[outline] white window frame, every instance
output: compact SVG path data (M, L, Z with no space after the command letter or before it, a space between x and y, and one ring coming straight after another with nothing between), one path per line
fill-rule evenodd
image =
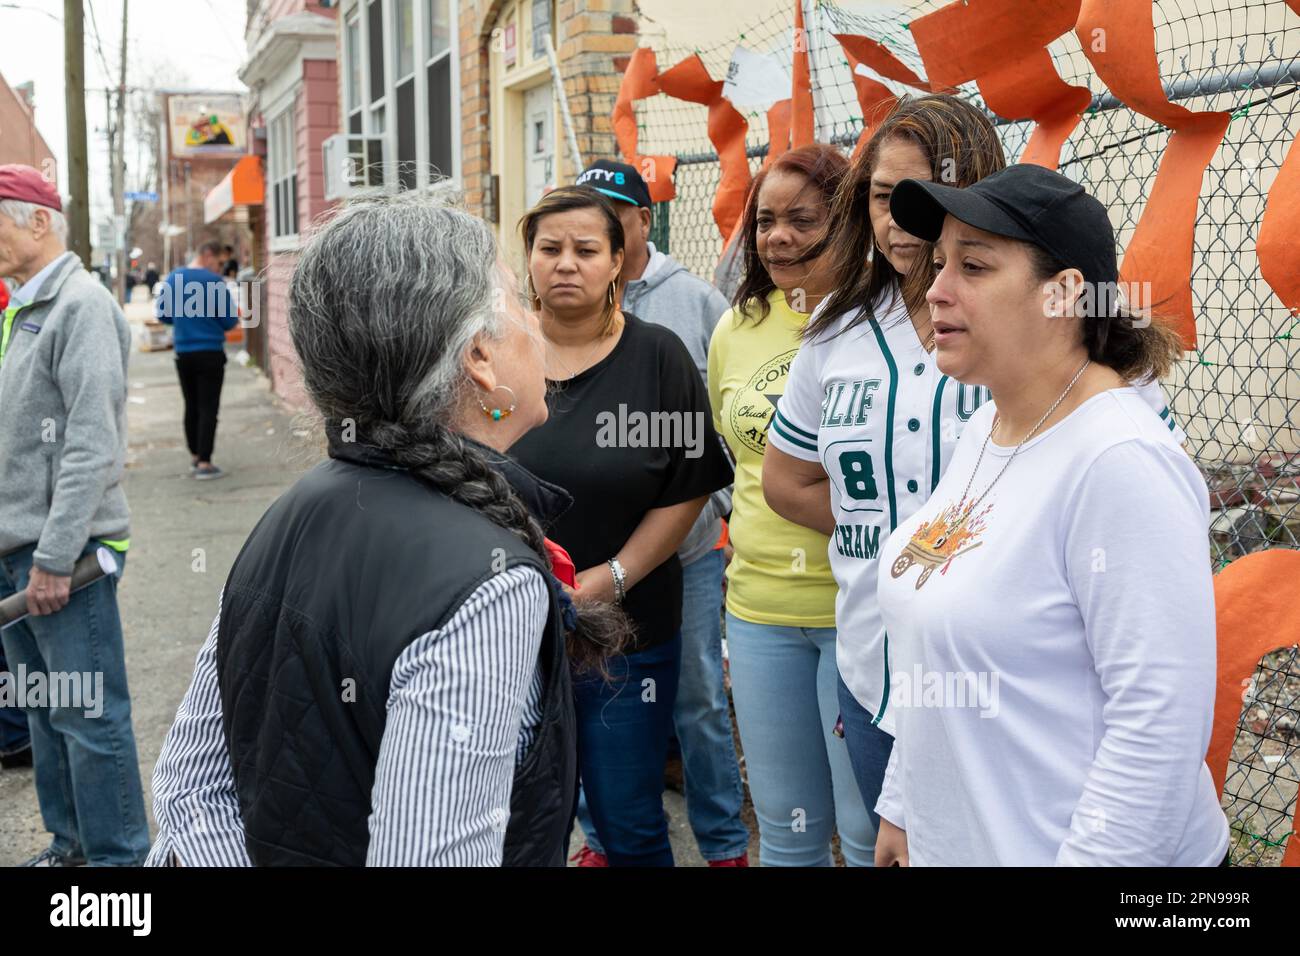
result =
M458 2L445 0L448 12L449 43L446 50L434 56L429 48L429 0L410 0L413 6L413 32L415 100L414 118L417 172L416 189L460 188L462 180L461 88L460 84ZM359 27L357 44L360 59L362 87L361 92L362 134L384 137L386 155L390 158L384 171L385 186L391 189L397 188L397 142L396 87L407 77L397 78L396 29L397 4L392 0L381 0L381 21L385 35L379 45L383 52L385 89L380 97L371 97L369 0L358 0L343 11L342 18L346 68L347 27L355 19ZM428 67L444 57L450 57L450 101L447 105L451 128L451 169L439 171L447 178L435 184L430 182L430 164L428 106ZM341 110L343 131L348 131L351 115L344 95ZM384 116L383 130L379 129L376 114L381 108Z
M343 36L345 80L344 85L343 110L344 114L343 131L349 131L349 123L354 115L361 113L363 118L362 127L364 131L364 118L367 80L365 75L366 65L362 52L364 40L362 33L361 16L362 11L359 3L344 20ZM356 27L356 37L355 46L350 39L350 29ZM356 83L353 89L353 60L357 68L355 75Z
M299 244L300 213L298 191L297 137L296 118L297 97L295 92L286 105L270 116L266 123L267 135L267 185L271 200L269 223L271 231L271 252L294 250ZM287 181L292 183L292 196L293 232L277 233L277 220L279 216L279 185Z

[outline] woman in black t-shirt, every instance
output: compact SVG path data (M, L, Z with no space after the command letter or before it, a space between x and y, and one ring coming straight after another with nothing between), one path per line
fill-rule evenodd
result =
M675 553L712 492L731 483L732 471L712 426L707 395L688 351L672 332L620 311L617 281L623 262L623 231L610 199L587 187L564 187L547 194L522 220L530 285L547 344L547 377L551 388L549 420L511 448L514 456L533 473L570 491L575 504L548 529L548 535L568 551L578 569L578 600L620 601L638 631L631 652L610 662L610 676L587 672L576 675L575 689L579 726L579 765L588 806L610 865L673 865L662 802L663 776L680 663L681 569Z

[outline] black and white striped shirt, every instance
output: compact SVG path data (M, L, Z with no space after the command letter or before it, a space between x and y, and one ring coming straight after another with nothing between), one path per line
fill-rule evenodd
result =
M367 865L500 866L515 766L529 750L541 721L543 686L537 658L549 607L547 585L535 568L516 567L480 585L443 627L415 639L395 662L371 800ZM198 655L194 676L166 738L152 780L158 836L145 865L205 866L249 866L242 820L224 733L216 663L218 615Z

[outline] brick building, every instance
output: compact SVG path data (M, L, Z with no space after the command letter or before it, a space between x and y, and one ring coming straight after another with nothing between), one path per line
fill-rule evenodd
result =
M517 260L522 254L514 226L547 187L572 182L577 173L554 86L556 71L546 53L546 36L550 36L556 55L559 78L567 98L577 149L585 160L617 154L610 119L623 70L638 41L634 0L476 0L460 4L458 31L460 48L462 183L468 208L495 223L507 254Z
M55 162L52 152L35 126L34 108L34 93L32 84L28 83L11 88L0 75L0 164L18 163L49 171L51 176L56 175Z
M340 85L336 3L313 0L249 0L245 35L248 58L239 75L251 91L249 112L253 152L264 158L265 204L258 219L264 230L258 258L252 263L262 279L259 328L248 330L249 351L266 373L275 392L295 407L306 403L299 368L287 328L289 281L296 265L301 241L313 221L326 214L332 205L326 200L322 145L325 139L339 130Z

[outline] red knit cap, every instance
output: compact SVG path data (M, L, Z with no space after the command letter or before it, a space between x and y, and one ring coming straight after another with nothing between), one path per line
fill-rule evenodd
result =
M0 165L0 200L9 199L27 202L62 212L61 199L54 183L47 181L37 168L18 164Z

